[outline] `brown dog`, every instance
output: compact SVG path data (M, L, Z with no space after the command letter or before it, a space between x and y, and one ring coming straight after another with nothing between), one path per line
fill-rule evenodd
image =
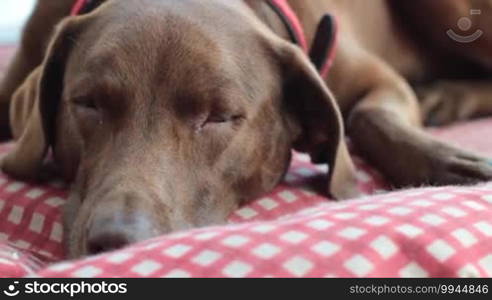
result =
M16 147L3 161L2 170L16 177L34 179L39 176L49 147L66 180L73 182L65 216L70 254L76 256L101 252L171 231L221 222L240 204L273 188L283 176L289 164L291 149L308 152L315 161L324 161L330 164L328 191L337 198L356 197L354 169L345 144L342 116L333 96L304 53L290 42L285 24L264 0L106 0L91 14L66 18L74 0L40 1L25 31L21 47L0 90L0 102L6 108L12 97L10 122L13 136L18 140ZM290 0L290 4L298 15L310 43L323 12L339 16L341 30L337 56L327 82L334 93L347 122L350 136L363 155L372 162L397 186L429 184L460 184L492 179L492 168L485 159L435 140L421 131L421 117L416 95L409 83L426 80L433 82L448 75L470 78L477 74L475 68L449 68L450 64L471 61L484 72L492 68L492 33L485 33L481 41L464 46L435 38L470 8L482 9L482 16L475 21L485 28L490 28L485 15L492 12L489 1L440 1L446 12L425 0L404 4L382 0ZM462 81L460 97L451 104L453 108L465 103L476 94L488 98L490 87L485 83ZM421 89L430 111L450 95L445 82ZM412 37L427 24L419 24L412 14L423 9L435 27L419 40ZM466 113L466 117L484 112L481 100L476 100L477 106ZM456 59L451 62L433 60L436 54Z

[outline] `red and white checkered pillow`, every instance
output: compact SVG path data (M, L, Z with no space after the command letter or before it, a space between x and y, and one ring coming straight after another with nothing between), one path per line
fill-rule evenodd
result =
M0 176L0 276L110 277L125 276L131 277L164 276L176 277L187 276L213 277L326 276L360 277L365 276L415 277L432 276L492 276L492 184L473 187L451 187L408 190L386 194L377 194L384 184L377 174L357 158L360 185L367 192L375 195L356 200L341 202L328 200L318 194L315 188L327 167L311 165L305 155L296 154L290 171L284 183L269 195L257 200L235 212L230 219L231 225L188 231L160 237L114 252L70 262L63 261L62 234L59 208L63 204L66 194L59 183L43 186L30 185ZM492 154L492 141L482 137L488 136L492 123L491 119L461 125L433 132L438 136L455 141L464 146ZM0 146L0 152L5 153L11 145Z

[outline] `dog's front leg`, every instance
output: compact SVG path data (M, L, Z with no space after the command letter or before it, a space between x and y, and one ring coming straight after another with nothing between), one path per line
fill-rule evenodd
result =
M387 176L388 180L397 187L427 185L469 184L492 179L492 168L490 161L475 154L458 148L446 143L440 142L423 131L420 120L420 113L416 95L406 81L383 62L375 58L368 58L365 65L371 73L356 72L371 75L365 94L350 113L348 125L349 133L358 150Z

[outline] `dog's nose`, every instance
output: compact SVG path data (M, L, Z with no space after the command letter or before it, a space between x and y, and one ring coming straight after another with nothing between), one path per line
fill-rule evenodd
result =
M111 214L104 213L94 217L91 225L89 228L86 247L87 253L91 255L99 254L105 252L119 249L131 244L156 236L159 231L152 224L149 216L131 214L129 215L125 214L125 215L115 213Z
M90 236L88 241L87 250L90 255L100 254L101 253L119 249L131 243L131 239L126 232L118 231L103 231L94 236Z

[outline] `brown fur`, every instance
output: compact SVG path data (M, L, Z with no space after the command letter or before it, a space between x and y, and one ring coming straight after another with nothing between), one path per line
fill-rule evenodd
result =
M422 47L412 35L420 26L403 27L396 16L413 20L412 13L426 5L425 1L414 1L415 6L399 5L383 0L290 0L290 4L298 14L310 42L322 13L329 12L340 18L340 39L334 66L325 85L300 49L287 41L287 32L275 13L261 0L143 0L108 0L91 14L63 19L74 1L65 0L52 7L42 0L26 29L21 48L0 90L0 102L6 107L12 97L10 126L18 142L16 147L3 161L2 168L7 173L20 178L36 178L40 174L47 149L52 147L55 161L68 181L73 182L65 215L68 246L72 256L96 253L171 231L223 222L229 213L241 203L271 190L283 176L289 164L291 148L310 153L313 160L329 162L328 191L337 198L356 197L354 169L344 141L343 114L350 136L363 155L372 162L397 186L429 184L459 184L491 179L492 168L483 158L435 140L422 131L420 106L411 83L422 81L436 82L438 74L451 74L447 63L432 60L432 51L440 51L461 61L468 60L487 71L491 47L482 41L466 49L438 48L439 44ZM461 83L462 95L480 94L480 104L466 113L467 118L482 112L490 89L469 79ZM449 91L440 85L418 88L425 99L439 92L445 100ZM437 28L449 26L439 11L430 6L427 11ZM451 14L461 15L457 0L441 2ZM469 2L488 12L490 1ZM43 55L48 35L59 21L57 29ZM429 41L440 32L429 32ZM480 25L491 27L480 17ZM466 102L458 99L451 104Z

